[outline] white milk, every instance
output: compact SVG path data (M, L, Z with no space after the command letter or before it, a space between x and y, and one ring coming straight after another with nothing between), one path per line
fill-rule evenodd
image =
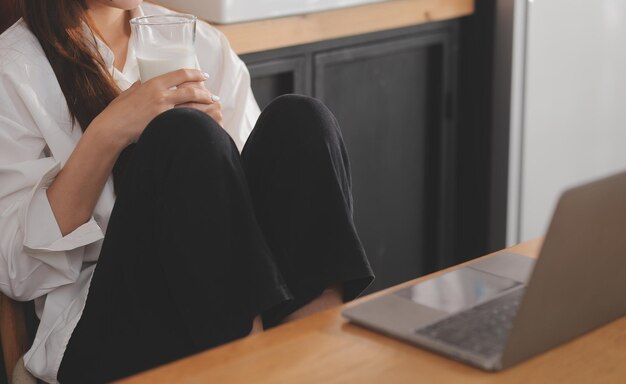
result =
M193 48L185 46L169 46L160 48L156 51L137 53L137 60L140 72L141 81L144 82L166 73L183 68L196 69L196 56Z

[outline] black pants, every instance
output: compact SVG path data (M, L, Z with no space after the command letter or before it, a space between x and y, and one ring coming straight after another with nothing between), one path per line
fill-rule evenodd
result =
M318 296L330 285L343 284L344 300L354 299L372 280L373 275L353 224L351 186L348 161L337 121L324 105L314 99L292 95L278 98L264 110L240 157L229 135L207 115L192 109L175 109L162 114L150 123L135 146L122 157L127 162L98 263L92 281L84 312L70 340L59 371L61 384L111 381L245 336L250 332L253 318L261 313L266 327L276 325L286 316Z

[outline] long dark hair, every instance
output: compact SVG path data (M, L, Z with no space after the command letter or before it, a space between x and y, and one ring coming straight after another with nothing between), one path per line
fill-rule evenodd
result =
M120 91L111 76L107 71L104 61L96 48L96 41L93 33L85 33L84 23L95 29L87 14L87 6L85 0L20 0L20 7L21 15L30 29L39 41L53 69L67 102L69 110L73 118L77 120L83 131L87 128L91 122L113 99L119 95Z

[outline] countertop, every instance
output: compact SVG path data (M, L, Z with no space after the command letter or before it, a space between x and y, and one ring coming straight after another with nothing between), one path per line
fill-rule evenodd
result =
M235 52L242 54L257 52L374 32L411 26L425 23L450 19L471 15L474 10L474 0L390 0L390 1L309 14L226 25L213 24L227 36Z

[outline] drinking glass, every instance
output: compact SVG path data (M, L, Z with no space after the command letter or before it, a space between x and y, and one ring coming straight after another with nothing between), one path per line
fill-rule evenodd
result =
M143 16L131 19L130 23L132 28L136 55L142 83L155 77L178 69L187 68L193 69L197 68L197 62L195 50L196 22L196 16L185 14L177 14L173 15L165 15Z

